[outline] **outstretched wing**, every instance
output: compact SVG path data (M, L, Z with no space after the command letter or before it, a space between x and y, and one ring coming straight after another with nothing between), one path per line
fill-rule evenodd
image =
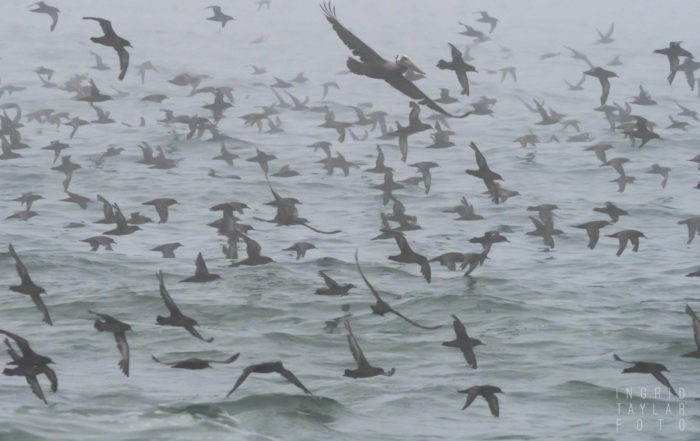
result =
M348 332L347 338L350 350L359 368L368 367L370 366L364 355L352 331L349 320L345 320L345 326Z
M460 115L456 115L449 113L431 99L412 82L402 75L393 75L385 79L385 81L395 88L409 97L419 101L422 104L444 115L456 118L464 118L473 112L467 112Z
M386 61L371 48L351 32L340 23L337 18L334 8L329 1L327 4L322 4L321 8L326 18L332 26L334 30L346 46L351 49L353 54L359 57L363 62L372 63L378 63Z
M478 395L478 389L475 385L474 387L468 389L464 391L460 391L460 392L465 393L467 393L467 398L462 410L464 410L471 405L471 403L475 400Z
M499 405L497 396L494 394L485 394L484 397L487 402L489 406L489 408L493 416L498 417L499 415Z
M26 375L25 377L27 382L30 386L34 394L39 398L46 404L48 404L46 400L40 385L35 375Z
M199 252L195 262L196 266L195 275L208 275L209 273L202 255L201 252Z
M359 264L358 256L358 252L356 248L355 255L355 257L356 265L365 283L377 300L380 301L382 300L378 293L370 283L364 274Z
M277 372L282 376L290 382L301 389L306 393L312 395L312 394L298 379L292 372L283 367Z
M160 287L160 294L167 308L173 316L178 316L182 314L178 307L170 295L164 283L163 273L161 269L156 275L159 281Z
M12 245L9 243L9 252L11 256L15 263L17 272L21 279L22 284L28 283L32 285L32 282L28 272L25 266L19 257L16 253Z
M394 314L408 322L410 324L416 327L427 330L434 330L438 329L443 325L438 325L430 327L421 325L414 321L408 318L394 309L390 307L389 308L389 312L393 313Z
M326 275L324 271L319 271L318 273L323 279L326 285L332 290L340 289L340 287L337 282L333 280L333 279Z
M114 334L116 343L121 356L121 358L118 364L124 374L128 377L129 375L129 347L127 342L125 336L124 332L118 332Z
M127 71L129 63L129 54L123 46L119 47L115 49L118 55L120 67L120 73L118 78L120 81L123 80Z
M94 20L98 22L102 29L105 35L114 35L114 32L110 21L102 18L94 17L83 17L84 20Z
M252 372L252 367L250 366L244 369L242 373L239 377L234 386L228 393L225 397L229 397L245 380Z

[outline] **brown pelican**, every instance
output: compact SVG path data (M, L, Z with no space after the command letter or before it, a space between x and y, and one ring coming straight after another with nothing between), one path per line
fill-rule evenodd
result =
M452 117L461 118L468 116L471 112L460 115L453 115L443 109L403 75L409 70L422 73L407 56L397 56L394 62L384 59L366 44L341 24L336 17L335 10L330 3L320 5L321 9L339 37L352 51L355 56L359 57L361 61L351 57L347 61L347 67L353 73L383 80L407 96L436 111Z

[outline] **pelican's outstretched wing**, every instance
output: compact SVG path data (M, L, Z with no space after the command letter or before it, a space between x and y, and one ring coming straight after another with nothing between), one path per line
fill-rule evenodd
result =
M335 13L335 9L329 1L327 4L321 4L321 8L332 27L346 46L351 49L353 54L359 57L363 62L370 63L375 63L384 62L385 60L366 44L346 28L339 22Z

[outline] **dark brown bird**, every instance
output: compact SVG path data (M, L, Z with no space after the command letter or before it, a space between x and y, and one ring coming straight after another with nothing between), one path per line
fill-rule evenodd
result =
M420 266L422 275L429 284L431 280L431 270L428 259L424 256L413 251L409 245L403 233L395 230L382 230L382 233L386 233L394 238L400 250L400 255L389 256L390 260L403 263L415 263Z
M142 203L142 205L150 205L154 206L159 216L159 223L166 223L168 219L168 209L171 205L178 204L177 200L170 198L158 198L160 199L155 199Z
M48 311L39 294L46 294L44 288L35 284L32 280L25 265L24 265L11 244L9 244L9 253L15 263L16 269L21 281L20 285L13 285L8 288L11 290L29 296L43 315L43 321L49 325L53 324Z
M347 295L350 289L355 288L355 285L349 284L340 285L323 271L319 271L318 274L322 277L324 281L328 288L318 288L315 293L318 295L337 295L342 296Z
M471 368L476 369L477 367L477 361L473 349L475 346L484 345L482 341L478 339L473 339L467 335L466 329L462 322L454 314L452 315L453 321L453 326L456 338L453 340L441 343L443 346L459 348L463 354L466 361Z
M669 372L667 368L663 365L655 362L633 361L626 361L622 359L616 354L614 354L614 360L625 363L631 364L634 366L623 369L622 373L648 373L653 375L660 383L669 388L669 389L674 396L678 397L678 396L667 378L661 372Z
M209 364L211 363L230 364L237 360L240 354L239 352L224 360L214 360L194 358L189 358L189 359L171 362L164 362L152 355L152 359L156 362L170 366L172 368L176 368L194 370L198 370L213 367Z
M364 355L352 331L349 320L345 320L344 324L348 332L347 338L350 350L358 367L355 369L346 369L342 375L356 379L359 378L367 378L382 375L391 377L395 372L395 368L391 368L388 372L382 368L371 366Z
M220 275L216 274L209 273L205 262L200 251L197 256L195 263L196 267L194 275L180 281L181 282L185 282L204 283L223 278Z
M166 306L170 313L168 317L157 316L156 321L158 325L167 325L185 328L191 335L199 339L208 343L212 342L215 338L204 339L194 327L199 325L196 320L184 315L177 306L167 290L164 283L163 273L161 269L156 275L159 281L160 287L160 294Z
M466 173L481 179L483 180L492 199L496 204L500 203L500 195L495 183L496 180L503 180L500 174L491 171L486 160L486 159L474 142L470 142L470 146L474 152L478 168L478 170L466 170Z
M294 385L303 390L306 394L312 394L298 379L293 373L284 367L281 361L272 361L249 366L245 368L232 389L228 393L226 397L230 396L246 379L251 373L258 373L262 374L273 373L277 373Z
M120 68L119 80L122 81L128 68L129 60L129 54L124 47L132 47L130 42L118 36L114 31L110 21L102 18L92 17L83 17L84 20L94 20L99 23L104 33L104 35L100 37L92 37L91 40L95 43L111 47L116 51L119 58Z
M463 410L470 406L470 405L480 394L487 402L491 412L494 417L499 417L499 403L495 394L504 392L498 387L487 385L482 385L480 386L473 386L467 389L459 391L457 392L467 394L467 399L462 409Z
M440 328L441 325L430 327L423 326L409 319L394 309L380 297L378 293L365 276L359 264L357 249L355 252L355 257L356 265L365 283L376 299L378 301L371 306L373 313L382 316L388 313L392 313L403 319L412 325L419 328L429 330L434 330Z
M89 311L90 313L100 317L94 323L94 328L101 332L109 332L114 334L116 344L121 356L120 360L118 364L123 373L128 377L129 375L129 347L125 335L125 331L131 331L131 326L114 318L110 315Z

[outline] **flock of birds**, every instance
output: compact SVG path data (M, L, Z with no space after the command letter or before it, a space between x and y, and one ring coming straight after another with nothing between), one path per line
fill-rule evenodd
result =
M279 102L243 116L244 126L275 133L284 131L278 114L284 110L325 113L321 127L336 131L340 144L348 133L356 140L366 141L369 132L380 128L382 140L398 140L402 162L407 162L409 136L432 129L433 149L452 148L449 119L491 115L495 100L484 97L461 115L446 111L443 105L460 102L445 87L438 98L431 98L415 84L426 74L406 56L385 59L341 23L331 3L320 5L325 19L353 56L347 59L347 72L383 81L411 100L407 124L391 128L383 111L366 112L367 107L353 106L359 120L352 122L338 121L326 105L313 106L289 93L288 89L309 80L302 73L289 81L278 78L270 88ZM383 204L393 203L392 214L381 213L381 225L376 240L395 240L400 252L388 258L395 262L417 265L427 284L431 282L431 263L436 262L454 272L458 266L468 275L484 264L493 245L509 241L498 230L489 231L469 241L482 246L479 252L449 252L430 259L412 249L404 233L421 228L393 192L409 185L423 184L426 195L431 191L431 169L440 166L434 162L411 163L420 176L396 182L381 147L377 145L376 165L365 172L381 174L384 180L373 188L380 190ZM167 109L160 123L170 128L181 125L188 129L186 139L198 139L208 132L212 141L221 143L220 154L212 159L231 165L240 157L227 149L226 141L232 138L220 131L218 124L233 103L233 87L199 85L210 76L184 73L168 81L172 84L191 88L191 95L212 94L213 102L204 106L212 116L178 115ZM652 122L633 112L631 105L607 104L614 72L592 64L586 55L570 47L573 58L584 61L588 67L577 84L566 82L570 90L581 90L587 75L599 80L601 87L600 106L593 109L604 114L614 134L622 135L641 148L652 141L661 139ZM47 108L23 115L28 123L72 126L71 139L83 125L115 123L108 112L95 104L112 100L86 75L75 75L62 86L52 83L53 70L42 66L35 70L44 88L59 88L76 95L75 100L86 102L97 114L97 120L90 122ZM234 267L260 265L274 262L251 236L252 226L238 221L248 204L231 200L210 207L223 217L210 224L226 241L221 250ZM24 377L36 396L47 402L37 377L42 374L49 379L53 393L58 390L58 378L51 367L52 359L34 352L26 338L3 329L11 367L4 369L3 375ZM316 228L298 213L299 199L279 195L268 177L285 178L300 174L288 165L271 174L267 163L277 158L256 147L256 155L245 160L259 164L274 200L266 203L277 211L273 219L253 219L283 226L301 225L319 234L337 234L340 230L326 231ZM136 211L128 219L116 203L98 195L105 217L94 222L116 226L100 235L83 239L95 252L101 247L111 251L116 237L133 234L152 219ZM3 103L0 130L3 161L23 161L18 150L30 147L22 139L22 110L18 103ZM490 168L489 163L475 142L468 143L475 156L476 168L465 173L481 180L494 204L501 204L520 193L502 187L503 177ZM63 152L70 145L57 140L42 148L53 152L53 162L62 161L51 169L63 174L64 200L85 209L92 199L70 191L71 178L82 167ZM167 290L162 270L156 274L161 296L170 315L155 317L158 325L180 327L202 342L214 341L199 334L197 321L183 313ZM700 66L679 42L671 42L668 47L653 51L666 57L669 63L668 83L672 83L678 71L684 74L691 90L700 86L693 74ZM29 296L39 310L46 324L54 325L49 310L40 296L46 291L32 280L19 252L10 243L9 250L21 282L9 290ZM109 20L97 17L83 17L99 24L104 35L91 38L92 42L115 49L118 59L120 81L129 72L131 43L117 34ZM129 377L129 347L126 337L132 326L102 312L88 311L95 316L95 330L113 334L120 354L119 367ZM345 370L343 375L354 379L394 375L396 370L372 366L365 356L348 320L344 320L348 344L357 367ZM554 203L528 207L534 230L526 234L542 238L545 247L555 247L554 237L563 233L554 226ZM437 68L455 72L461 96L470 94L468 74L477 72L467 50L464 54L450 42L450 59L437 62ZM575 226L586 231L590 250L596 248L601 229L610 227L629 212L608 201L592 210L610 218L589 221ZM311 391L279 360L247 366L226 396L236 391L250 374L276 373L309 395ZM484 343L468 334L465 326L456 315L452 315L455 338L442 344L460 350L470 368L477 369L476 347ZM596 154L601 165L615 169L620 193L636 179L624 170L629 158L605 156L612 144L598 143L584 148ZM427 326L410 319L388 304L365 276L355 251L355 261L360 276L376 301L370 308L375 315L393 314L422 330L436 330L442 325ZM338 168L346 177L357 164L338 153L333 157L330 142L322 141L308 146L326 153L320 162L330 175ZM669 371L662 363L624 360L615 353L614 360L632 365L622 373L649 373L676 395L674 388L662 372ZM526 108L542 117L538 125L562 125L580 131L578 120L568 120L543 102L534 100L534 106L524 101ZM467 395L463 410L481 395L494 416L499 416L498 386L474 385L459 392ZM177 160L167 157L165 150L141 143L142 163L152 169L177 168ZM489 27L483 31L462 22L462 34L479 44L490 40L499 20L483 11L476 21ZM153 361L181 369L205 369L213 363L234 363L240 354L221 360L193 358L164 362L154 356ZM7 218L27 222L39 214L31 209L43 196L28 191L15 199L25 207ZM357 287L351 283L339 283L323 271L319 272L326 286L315 291L317 295L344 296ZM619 240L618 257L630 242L637 253L644 232L626 228L605 236ZM195 273L180 282L204 283L223 278L209 271L201 252L196 259ZM460 204L443 211L456 214L459 221L473 221L483 219L465 197ZM160 223L168 223L170 207L179 203L175 198L161 198L142 202L155 208ZM688 304L684 309L691 318L696 349L683 356L700 358L700 320ZM30 11L51 16L50 32L56 29L60 10L40 1ZM317 246L308 242L298 242L284 249L295 253L297 261ZM700 215L677 222L688 227L688 244L700 230ZM235 18L224 13L219 6L212 6L213 16L206 18L224 26ZM151 249L171 259L181 244L173 241ZM664 188L671 168L654 163L646 173L661 175ZM656 103L641 85L639 94L631 103L642 106ZM531 132L515 140L524 147L542 142ZM698 113L679 104L679 117L699 121ZM434 111L434 126L421 121L421 105ZM158 71L149 61L135 66L144 83L147 71ZM686 130L689 122L672 117L668 130ZM606 33L599 32L599 44L613 43L614 24ZM502 79L517 81L515 66L501 69ZM20 91L24 88L8 84L0 86L0 97ZM110 147L98 160L120 155L124 148ZM339 87L336 82L323 83L323 98ZM142 99L159 104L169 97L155 93ZM583 132L566 141L585 142L591 138ZM97 70L110 69L95 52ZM267 69L253 65L253 75L264 75ZM222 176L211 170L209 177L239 179L236 175ZM239 258L238 244L244 242L246 258ZM364 137L356 135L352 128L366 128ZM561 52L541 55L543 60L560 56ZM260 0L257 5L270 7L269 0ZM8 115L9 108L16 111L14 118ZM690 160L700 164L700 154ZM700 270L687 276L699 278ZM560 142L554 134L548 142ZM620 64L618 56L609 65Z

